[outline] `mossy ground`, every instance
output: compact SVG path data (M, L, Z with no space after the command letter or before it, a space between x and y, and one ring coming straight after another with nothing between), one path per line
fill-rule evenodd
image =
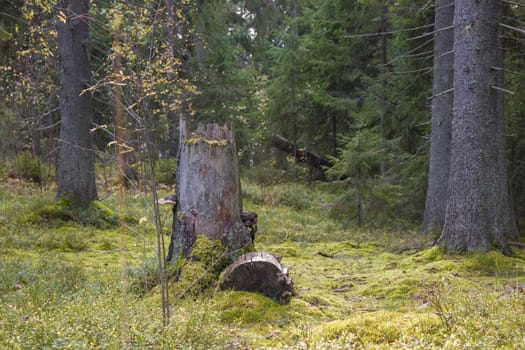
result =
M258 212L259 218L255 249L282 255L282 263L289 268L298 295L287 305L280 305L259 294L216 290L213 280L207 281L206 293L199 295L196 289L183 298L175 292L185 286L172 282L170 294L170 325L163 327L158 291L155 246L156 238L146 202L142 197L130 192L125 215L136 220L126 221L122 227L81 224L69 218L42 219L37 209L54 204L54 190L34 187L24 182L5 182L0 192L0 348L13 349L119 349L125 346L136 349L452 349L525 348L525 285L525 253L516 249L514 257L506 257L497 252L459 256L446 255L439 247L422 248L432 239L410 230L399 232L346 228L326 211L332 195L316 186L280 185L262 187L248 183L243 184L245 209ZM208 278L204 271L207 257L198 256L186 274L187 289L197 279ZM107 215L117 211L116 196L111 196L101 202ZM171 222L171 207L162 207L162 221L168 228ZM214 242L201 242L204 251Z

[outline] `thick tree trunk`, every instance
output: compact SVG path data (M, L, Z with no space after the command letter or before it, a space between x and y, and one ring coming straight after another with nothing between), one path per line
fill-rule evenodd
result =
M451 90L453 86L453 59L454 31L452 27L454 15L454 0L436 0L435 7L434 65L433 78L432 122L430 155L428 179L428 186L423 223L423 232L441 232L444 223L447 197L446 189L448 184L450 165L450 153L451 131L452 112L454 96Z
M82 205L86 205L92 200L97 198L95 175L94 158L90 130L92 121L91 98L89 93L82 94L83 90L90 86L91 77L88 51L89 39L88 13L89 9L89 0L60 0L57 5L57 9L61 15L57 25L58 46L60 58L60 110L61 120L60 143L60 163L59 167L57 197L66 197Z
M221 127L216 124L211 124L206 127L200 125L196 132L189 134L184 119L181 119L180 130L181 138L179 163L177 169L177 205L174 211L172 238L168 260L175 256L189 256L198 235L204 235L213 240L220 240L227 253L235 257L241 255L243 249L249 247L252 243L250 236L241 219L240 215L242 207L238 164L234 133L227 126Z
M507 191L502 188L507 182L507 172L502 160L504 153L504 127L500 108L501 76L494 67L502 67L500 50L499 23L501 19L501 2L493 1L460 0L455 3L454 23L455 27L454 35L455 39L454 50L455 69L454 78L454 117L452 123L451 156L451 165L445 221L440 243L451 251L485 251L490 249L493 243L499 245L505 254L511 254L507 241L508 237L515 236L515 225L511 224L513 219Z

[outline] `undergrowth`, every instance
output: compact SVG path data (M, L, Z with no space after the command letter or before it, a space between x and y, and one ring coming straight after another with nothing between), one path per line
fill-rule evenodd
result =
M259 294L215 290L217 270L211 277L197 268L211 257L196 254L192 270L175 283L177 266L170 266L170 323L166 326L162 324L153 220L150 216L149 196L130 191L122 227L97 221L99 217L116 215L117 195L110 193L101 202L103 210L91 216L92 222L83 222L69 216L43 216L42 212L56 205L53 190L10 179L0 189L0 349L258 349L525 349L525 318L525 252L517 250L512 258L496 252L460 256L448 255L438 247L426 247L434 237L423 236L408 226L402 230L351 228L344 219L334 216L331 205L338 194L322 184L267 184L243 183L244 209L258 212L259 220L255 243L256 250L281 254L283 264L289 268L297 293L288 305L280 305ZM169 229L171 221L171 206L163 206L161 222ZM194 288L207 290L202 294ZM180 289L191 291L182 295Z

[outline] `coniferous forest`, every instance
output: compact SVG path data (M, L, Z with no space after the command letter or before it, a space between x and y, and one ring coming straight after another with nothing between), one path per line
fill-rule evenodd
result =
M118 0L0 0L0 349L525 349L525 162L525 3L518 0Z

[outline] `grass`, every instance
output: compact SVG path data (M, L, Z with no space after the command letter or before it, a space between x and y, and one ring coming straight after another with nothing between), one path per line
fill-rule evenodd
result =
M213 285L202 295L189 293L185 298L175 297L176 287L170 291L171 319L167 327L163 326L158 288L156 282L155 235L146 196L132 192L128 194L125 229L91 221L81 224L76 220L58 215L43 217L41 208L51 208L54 204L53 188L36 187L24 181L6 180L0 189L0 348L5 349L239 349L516 349L525 348L525 253L516 249L514 257L506 257L497 252L459 256L448 255L436 247L423 249L431 239L409 229L399 231L358 229L346 226L344 219L332 216L329 203L338 195L319 185L276 184L263 186L252 183L243 183L244 209L258 212L259 218L255 249L282 255L282 263L289 268L297 293L288 305L280 305L258 294L216 290ZM109 189L99 208L108 208L107 215L117 211L117 198ZM162 209L162 221L167 228L171 222L171 208L165 205Z

